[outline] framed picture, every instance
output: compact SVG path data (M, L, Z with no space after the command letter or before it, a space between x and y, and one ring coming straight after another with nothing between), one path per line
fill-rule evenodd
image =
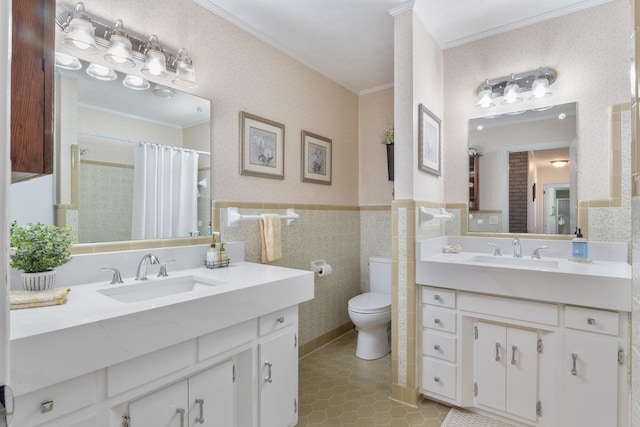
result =
M284 125L267 119L244 112L240 112L240 150L241 174L257 176L278 179L284 179Z
M419 104L419 168L423 170L439 176L441 175L441 120L430 111L422 104Z
M303 130L301 134L302 144L302 181L323 184L331 185L332 161L332 148L330 139L311 133Z

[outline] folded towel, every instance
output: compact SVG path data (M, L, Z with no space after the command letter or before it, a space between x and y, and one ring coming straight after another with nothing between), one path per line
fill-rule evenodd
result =
M10 309L19 309L59 305L65 303L68 293L72 290L69 288L60 289L56 289L44 291L10 291Z
M281 244L281 222L280 215L276 214L261 214L260 225L262 241L262 248L261 263L267 263L280 259L282 257Z

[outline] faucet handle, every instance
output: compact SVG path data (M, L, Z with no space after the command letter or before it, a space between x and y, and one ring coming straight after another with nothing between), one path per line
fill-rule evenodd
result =
M173 260L169 260L163 263L162 263L158 273L157 277L168 277L167 268L167 264L175 263L177 261Z
M493 256L502 256L501 250L500 249L498 245L496 244L491 243L487 243L488 246L494 247L494 251Z
M542 249L547 249L550 247L548 246L539 246L541 247L537 247L533 252L531 258L536 259L541 259L539 251Z
M122 277L121 279L121 274L117 268L105 267L104 267L99 270L101 271L112 271L113 273L112 279L110 283L111 284L122 284L123 282Z

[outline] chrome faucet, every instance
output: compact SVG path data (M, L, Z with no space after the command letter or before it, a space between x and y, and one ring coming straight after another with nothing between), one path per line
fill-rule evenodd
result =
M497 244L487 243L487 245L493 247L494 249L493 257L494 256L502 256L502 253L498 245Z
M538 252L542 249L547 249L550 247L548 246L539 246L541 247L537 247L533 252L531 258L534 259L541 259L540 252Z
M139 263L135 280L147 280L147 266L149 263L154 264L158 264L159 262L158 258L151 254L147 254L142 257Z
M519 239L520 238L514 238L512 243L514 251L513 253L513 257L516 258L522 258L522 250L521 243Z

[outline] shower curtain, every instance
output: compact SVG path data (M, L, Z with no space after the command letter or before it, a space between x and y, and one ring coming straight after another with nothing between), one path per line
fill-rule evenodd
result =
M133 212L132 225L132 239L147 239L181 237L189 236L189 233L197 230L197 181L198 153L194 151L147 143L140 143L135 147L134 166Z

